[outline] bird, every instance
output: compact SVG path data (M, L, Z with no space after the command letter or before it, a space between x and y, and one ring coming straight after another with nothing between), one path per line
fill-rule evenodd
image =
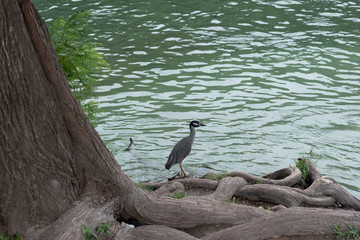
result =
M206 126L206 125L197 120L192 120L189 125L190 129L190 133L189 136L187 136L181 139L173 148L169 156L166 165L165 163L165 167L167 170L169 169L174 165L178 163L179 163L180 167L180 175L181 177L185 176L185 174L182 168L182 161L190 154L192 146L195 136L196 133L195 128L202 126Z

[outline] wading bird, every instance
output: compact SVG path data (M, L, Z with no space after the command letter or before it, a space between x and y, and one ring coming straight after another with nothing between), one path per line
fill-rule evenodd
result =
M182 161L190 154L192 146L195 136L196 132L194 128L202 126L207 126L199 121L195 120L192 120L189 125L190 129L190 135L182 139L175 145L170 154L168 158L168 160L165 166L166 169L169 169L174 165L178 163L180 164L180 176L184 178L185 174L182 168Z

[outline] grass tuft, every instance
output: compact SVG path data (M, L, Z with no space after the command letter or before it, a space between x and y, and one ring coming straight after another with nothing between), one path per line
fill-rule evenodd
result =
M14 234L7 236L2 235L4 234L0 234L0 240L21 240L22 238L22 236L18 233L14 233Z
M150 192L154 191L154 190L151 186L142 184L143 183L138 183L138 186L142 189L147 191Z
M177 192L175 191L174 193L170 195L170 197L178 199L180 199L184 197L188 196L188 194L183 192Z
M321 157L320 156L314 153L311 149L309 153L305 153L305 156L298 158L296 162L295 160L296 167L301 171L302 175L302 180L305 184L307 182L308 178L310 175L311 168L311 164L317 165L316 164L317 160ZM314 159L317 159L315 162Z
M83 226L81 229L84 236L86 240L92 240L90 239L98 240L102 240L113 239L115 233L110 230L111 224L112 223L103 223L97 226L96 227L94 232L90 227L86 226Z
M219 174L217 173L210 172L208 173L204 176L203 175L203 179L212 180L218 181L222 179L223 178L227 177L227 173L221 173Z
M341 231L339 227L335 224L334 223L334 228L333 232L336 236L336 239L340 240L343 239L349 240L351 239L355 239L355 240L360 238L360 229L358 230L356 230L354 226L350 226L349 224L343 223L347 226L348 230L344 232Z

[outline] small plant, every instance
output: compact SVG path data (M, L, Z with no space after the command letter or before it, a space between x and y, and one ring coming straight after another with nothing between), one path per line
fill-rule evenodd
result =
M225 198L224 200L227 202L235 204L236 203L236 199L234 196L230 199Z
M95 228L95 233L90 227L86 226L83 226L82 228L82 232L85 237L86 240L90 240L93 239L97 240L104 239L108 239L113 236L114 236L114 234L110 229L111 224L109 223L102 223L102 224L96 227Z
M207 174L202 178L209 180L213 180L217 181L221 180L221 179L226 177L227 175L226 173L222 173L220 174L211 172Z
M138 186L142 189L147 191L150 192L154 191L154 190L151 186L142 184L143 183L139 183Z
M97 234L92 231L90 227L86 226L83 226L82 228L82 232L86 239L86 240L90 240L93 239L97 240L98 238Z
M301 171L302 175L302 179L305 183L310 173L311 168L310 167L310 160L306 158L298 158L298 160L296 162L296 167Z
M344 223L348 228L349 230L346 232L345 233L340 230L339 225L338 227L335 223L333 232L336 236L336 239L344 239L348 240L351 239L355 239L355 240L360 238L360 228L357 232L355 228L356 227L353 227L345 223Z
M0 240L21 240L22 238L20 234L19 233L15 233L9 236L6 236L6 237L2 234L0 234Z
M93 39L89 38L89 33L91 32L90 23L92 20L91 12L87 11L79 11L72 15L66 20L62 16L56 20L49 26L49 30L52 42L56 51L60 64L71 89L89 119L93 123L95 123L96 116L100 111L96 102L92 101L89 101L89 98L96 98L94 91L94 83L100 79L105 69L110 67L102 55L97 49L98 46L102 46L98 43L94 43Z
M100 225L95 228L96 232L100 235L98 236L105 236L105 235L109 237L113 236L114 234L110 229L111 224L109 223L104 223Z
M309 153L305 153L305 156L298 158L298 159L295 163L297 168L301 171L302 175L302 179L304 183L309 179L307 179L309 176L311 169L311 164L313 164L315 165L317 161L314 162L314 159L319 159L320 157L320 156L314 153L311 149Z
M187 196L187 194L183 192L175 192L170 196L173 198L180 199Z

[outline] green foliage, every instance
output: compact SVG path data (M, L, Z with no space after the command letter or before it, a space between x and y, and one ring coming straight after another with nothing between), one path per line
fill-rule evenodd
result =
M347 239L345 240L354 239L359 239L360 237L360 228L357 232L355 228L345 223L344 224L348 227L348 231L346 232L342 232L339 227L335 224L334 223L334 228L333 232L336 236L336 239Z
M236 198L234 196L230 199L224 198L224 199L226 202L235 204L236 202Z
M203 179L212 180L218 181L222 179L223 178L227 177L227 173L222 173L220 174L211 172L207 174L203 177Z
M110 229L111 224L109 223L104 223L100 225L95 228L95 230L100 236L104 236L105 235L109 237L113 236L114 234Z
M138 186L144 190L149 191L147 192L152 192L154 190L151 186L142 184L143 183L139 183Z
M95 233L90 227L86 226L83 226L82 228L82 232L86 239L87 240L96 239L94 240L104 239L108 239L115 235L114 234L110 229L111 224L109 223L102 223L102 224L98 226L95 229Z
M78 101L87 115L90 121L95 122L96 114L100 112L100 110L96 102L87 100L90 98L96 98L94 91L94 83L99 79L105 68L109 68L108 64L104 59L103 55L96 49L101 44L92 42L94 41L88 36L92 28L88 27L92 17L90 11L81 11L72 15L66 20L62 17L58 18L50 27L49 30L53 44L58 56L60 63L71 88Z
M187 196L187 194L183 192L175 192L170 196L173 198L180 199Z
M82 228L82 232L86 239L89 240L93 239L97 240L98 238L97 234L92 231L90 227L86 226L83 226Z
M296 162L296 167L301 171L302 175L302 180L306 182L307 177L309 176L310 170L310 160L309 160L306 158L298 158L298 160Z
M13 235L7 236L6 237L2 234L0 234L0 240L21 240L22 238L20 234L18 233L14 233Z
M310 173L311 168L311 164L316 164L316 160L315 162L313 161L315 158L319 158L319 156L314 153L312 149L310 152L305 154L306 155L298 159L295 163L297 168L301 171L302 175L302 179L305 183Z

